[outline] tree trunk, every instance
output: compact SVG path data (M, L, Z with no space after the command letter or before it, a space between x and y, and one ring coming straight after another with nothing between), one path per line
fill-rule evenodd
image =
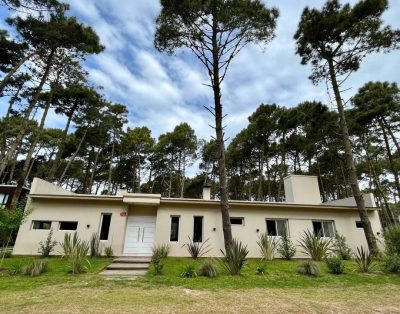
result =
M220 201L220 208L222 216L222 224L225 248L227 250L232 246L232 232L229 211L229 205L227 183L226 173L225 156L224 135L222 123L223 118L221 98L219 67L219 54L217 38L217 31L218 27L216 19L214 17L213 22L212 47L213 47L213 87L215 114L215 129L216 133L217 155L219 170L219 179Z
M100 150L97 152L96 151L95 159L93 164L93 168L90 175L90 179L88 184L86 188L85 186L85 191L87 194L91 194L92 193L92 189L94 181L95 173L96 175L96 170L98 162L98 159L101 153L102 149L98 149ZM110 188L110 186L107 187ZM89 168L90 170L90 167Z
M258 186L257 199L258 201L262 201L263 199L263 182L264 162L264 158L265 152L264 145L262 145L262 148L260 153L259 164L259 175Z
M185 177L185 166L186 162L185 160L186 156L185 158L185 153L183 154L182 171L181 188L180 194L180 198L183 198L184 193Z
M328 60L330 77L335 96L338 109L341 129L344 144L346 160L347 172L355 201L356 201L358 211L363 227L369 250L372 254L376 255L378 252L377 244L367 212L365 208L365 204L364 199L359 187L355 165L353 157L352 146L349 135L343 102L342 101L334 67L333 60Z
M111 154L109 167L108 182L108 189L107 194L110 195L111 195L112 191L111 185L112 177L112 164L114 155L115 147L115 135L114 138L112 146L112 150Z
M47 60L46 67L43 75L34 95L27 108L25 112L20 130L15 140L11 145L6 154L0 162L0 176L2 175L8 163L11 159L18 146L19 146L25 134L28 124L30 115L39 98L40 94L50 72L54 55L56 50L51 51Z

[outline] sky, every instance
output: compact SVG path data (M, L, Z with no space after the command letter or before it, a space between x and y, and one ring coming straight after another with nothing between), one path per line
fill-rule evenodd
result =
M155 20L161 9L159 0L64 0L71 5L71 14L77 16L79 20L93 27L106 47L104 52L95 56L89 56L85 63L92 84L104 87L102 91L110 101L124 104L129 108L129 127L146 126L150 128L154 137L171 130L180 122L188 122L195 130L198 138L210 139L215 131L208 125L213 123L213 117L202 106L212 104L212 90L204 85L208 83L206 73L200 62L187 50L180 50L173 56L158 52L154 47L153 40L155 29ZM321 8L324 0L264 0L267 6L276 6L280 12L275 39L265 47L254 45L247 46L233 61L222 87L223 110L228 115L226 119L226 136L232 138L247 125L247 118L262 103L275 103L281 106L292 107L304 101L318 100L332 107L324 84L314 86L308 78L310 71L310 67L301 65L299 56L295 55L295 43L293 39L302 10L306 6ZM345 96L350 97L367 81L388 81L400 83L399 68L400 50L385 55L375 54L367 57L358 72L354 73L347 82L348 91ZM400 0L389 0L390 8L384 15L385 22L395 28L400 28ZM64 119L52 113L47 122L47 127L63 127ZM5 28L4 17L10 13L0 7L0 28ZM0 102L0 116L7 105Z

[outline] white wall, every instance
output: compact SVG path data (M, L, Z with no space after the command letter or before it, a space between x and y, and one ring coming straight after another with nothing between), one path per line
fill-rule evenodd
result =
M284 178L285 199L287 203L298 204L321 204L321 199L318 181L318 177L314 176L296 175L291 175Z

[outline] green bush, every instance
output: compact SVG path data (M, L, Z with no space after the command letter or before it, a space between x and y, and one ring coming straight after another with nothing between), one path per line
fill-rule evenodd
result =
M63 251L63 257L68 259L69 263L70 272L73 274L78 274L86 272L90 266L90 262L87 258L90 249L90 245L87 241L83 241L79 239L78 234L75 232L72 238L70 233L66 233L64 236L64 241L60 245Z
M295 247L288 236L284 233L278 246L277 252L281 255L282 258L287 260L291 260L292 258L296 253L296 249Z
M111 246L107 246L106 248L105 246L104 253L106 256L107 257L109 258L114 256L114 254L113 250Z
M305 261L298 266L298 272L301 274L308 275L316 277L320 276L321 273L319 267L315 262L311 261Z
M276 238L268 235L269 234L265 233L261 235L260 235L258 240L257 243L260 249L261 255L264 260L271 260L274 258L275 254L278 244L278 242Z
M222 265L229 274L234 275L239 275L246 261L246 258L249 252L247 246L243 245L239 240L233 239L232 243L226 253L220 251L224 254L224 258L222 260Z
M49 257L51 253L54 249L57 244L57 241L53 240L52 239L53 233L53 229L51 228L45 242L41 241L39 242L39 246L38 253L40 253L43 258Z
M346 238L338 233L336 233L335 238L335 239L333 242L333 249L338 256L343 260L350 260L352 256L352 251L348 245L347 246Z
M399 224L394 226L390 226L387 230L383 232L383 236L385 243L385 250L386 254L390 255L393 254L400 254L400 228Z
M90 240L90 258L102 256L101 255L101 253L102 249L99 237L97 233L93 233Z
M180 275L183 278L192 278L197 277L197 274L195 270L195 266L191 264L185 266Z
M367 273L371 271L375 266L374 259L373 255L362 247L357 247L357 252L355 256L355 260L357 264L358 268L360 272Z
M9 258L12 256L12 251L4 248L0 250L0 257Z
M345 268L343 261L340 256L332 256L326 258L326 263L328 267L330 272L333 274L342 274L344 271L344 266Z
M395 273L400 273L400 254L386 254L382 259L382 265L385 271Z
M213 260L211 259L206 259L200 266L197 271L198 275L212 278L217 276L218 274L218 269Z
M23 266L21 270L22 274L29 276L37 276L47 271L48 269L48 265L47 260L43 260L35 259L28 264L29 265Z
M257 274L255 275L265 275L267 269L267 265L266 263L262 261L261 263L257 265L255 273Z
M15 263L11 265L10 270L10 274L13 275L19 275L23 273L24 266L22 262L17 262L19 263Z
M74 248L79 242L80 241L77 233L75 232L72 238L70 233L65 233L63 241L60 245L62 250L62 257L69 258Z
M303 253L304 253L311 257L315 261L319 261L323 260L331 249L332 241L330 238L324 238L319 235L315 235L315 234L308 230L304 232L304 233L299 242L300 246L304 249Z
M153 247L151 262L154 268L155 274L157 275L161 275L164 266L164 262L167 257L169 253L170 249L169 245L165 244L161 244L163 245L157 245Z
M199 242L193 242L189 235L189 241L185 243L182 247L185 247L193 259L196 259L204 255L210 251L211 249L210 245L208 244L207 243L209 239L208 239L201 243Z

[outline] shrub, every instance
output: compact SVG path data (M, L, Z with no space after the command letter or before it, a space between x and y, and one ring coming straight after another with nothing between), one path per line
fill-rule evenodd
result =
M335 238L335 239L333 242L333 249L339 257L343 260L350 260L352 256L352 252L349 246L347 245L346 238L338 233L336 233Z
M382 259L382 265L385 271L395 273L400 273L400 254L386 254Z
M197 274L195 270L195 266L191 264L187 265L186 265L182 271L180 276L184 278L192 278L197 277Z
M361 248L357 247L357 252L355 256L355 260L359 269L360 272L367 273L371 271L375 266L374 259L373 255L362 247Z
M91 258L101 256L101 252L102 250L100 241L99 237L97 233L93 233L90 240L90 256Z
M21 270L22 274L29 276L37 276L47 271L48 269L48 264L46 260L42 260L34 259L36 260L32 260L28 265L24 266L23 266Z
M152 257L151 261L156 275L161 275L164 265L164 261L167 257L169 253L170 249L169 245L165 244L160 245L154 246L152 253Z
M4 248L0 250L0 256L2 256L4 258L10 258L12 255L12 251L5 248Z
M342 274L344 271L344 266L345 268L343 261L340 256L333 256L326 258L326 263L328 267L330 272L333 274Z
M70 233L65 233L63 241L60 245L62 249L62 257L64 257L69 258L74 248L78 243L80 241L77 233L75 232L72 238Z
M331 242L332 242L330 238L324 238L319 235L315 235L315 234L308 230L303 233L303 235L299 242L300 246L304 249L303 253L304 253L311 257L315 261L322 261L331 249Z
M55 246L57 245L57 241L53 240L52 239L53 233L53 229L51 228L45 242L40 241L39 244L38 254L39 252L43 258L50 256L51 252L53 251Z
M200 266L197 272L199 276L203 276L212 278L217 276L218 274L218 269L213 260L211 259L206 259Z
M89 255L90 244L86 241L80 240L76 232L75 232L72 238L70 233L66 233L64 236L64 241L60 245L63 251L63 257L69 259L69 266L71 274L78 274L86 272L89 266L90 268L90 263L87 258L88 253Z
M104 253L107 256L105 257L109 257L109 258L114 256L114 254L113 250L111 246L107 246L106 248L105 246Z
M265 275L267 268L267 264L265 262L261 262L261 263L257 265L255 273L257 274L255 275Z
M23 273L23 271L24 265L20 262L18 263L12 264L10 270L10 274L13 275L19 275Z
M278 244L278 242L275 237L269 236L265 233L261 235L260 234L258 242L257 243L260 249L261 255L264 260L272 260L274 257Z
M289 238L286 233L284 233L278 246L277 252L281 255L281 257L287 260L290 260L294 256L296 252L296 248L295 247Z
M189 235L189 241L185 243L182 247L185 247L193 259L197 259L197 258L202 256L209 252L211 249L210 245L208 244L207 243L209 239L208 239L201 243L199 242L193 242Z
M385 250L386 254L390 255L393 254L400 254L400 225L395 225L397 226L390 226L387 230L383 232L383 236L385 243Z
M249 252L246 245L245 247L239 240L233 239L232 243L226 253L221 250L224 256L222 260L222 264L225 269L229 274L234 275L239 275L246 261L246 258Z
M301 274L308 275L316 277L320 276L320 270L318 264L317 264L313 261L305 261L298 266L298 272Z

